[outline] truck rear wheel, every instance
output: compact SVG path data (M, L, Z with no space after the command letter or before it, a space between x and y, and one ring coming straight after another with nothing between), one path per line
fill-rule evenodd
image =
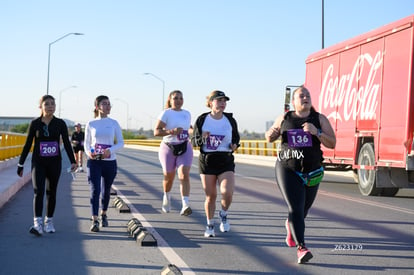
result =
M375 170L358 169L358 186L360 191L362 195L367 196L376 196L380 194L383 188L376 188L376 174ZM365 143L361 148L358 157L358 165L373 166L375 165L375 155L373 143Z

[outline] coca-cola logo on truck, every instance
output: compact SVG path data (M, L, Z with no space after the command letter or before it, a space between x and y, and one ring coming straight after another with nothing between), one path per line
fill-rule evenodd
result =
M324 75L321 91L319 98L319 103L318 110L323 113L329 118L337 119L341 121L355 120L358 116L363 120L372 120L376 119L376 110L378 103L378 96L380 85L380 77L376 77L378 72L379 75L381 66L383 62L383 56L381 51L378 51L373 59L369 53L361 54L356 60L351 72L333 76L334 69L334 65L330 63ZM365 70L370 70L365 80L361 78ZM357 89L359 81L359 89Z

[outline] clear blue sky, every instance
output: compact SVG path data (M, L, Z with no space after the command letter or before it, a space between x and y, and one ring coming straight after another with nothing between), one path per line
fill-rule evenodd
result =
M125 129L128 116L129 128L152 128L162 107L162 82L154 77L142 74L148 71L165 81L165 98L171 90L178 89L184 93L184 107L191 112L193 122L199 114L209 110L205 106L205 98L213 89L223 90L231 98L226 110L233 113L238 121L240 130L265 132L265 121L272 120L282 112L284 87L303 83L305 75L305 60L308 55L322 48L322 15L321 0L146 0L125 1L119 0L75 0L67 1L45 0L2 0L0 4L0 90L3 100L0 116L39 116L38 99L46 93L48 49L50 43L68 33L79 32L84 36L71 35L53 44L51 48L49 93L57 99L56 115L83 123L91 119L94 98L101 94L109 95L113 106L111 114ZM329 46L407 16L414 14L414 0L325 0L325 47Z

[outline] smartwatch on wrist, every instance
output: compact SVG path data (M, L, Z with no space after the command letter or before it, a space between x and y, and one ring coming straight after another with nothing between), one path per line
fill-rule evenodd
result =
M318 129L317 136L319 139L321 137L322 133L323 133L321 129Z

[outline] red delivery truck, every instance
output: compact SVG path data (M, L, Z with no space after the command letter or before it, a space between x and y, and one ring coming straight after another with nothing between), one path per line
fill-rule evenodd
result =
M362 194L368 196L394 196L400 188L414 188L414 153L413 143L414 119L414 15L405 18L312 54L306 59L306 79L304 84L311 93L313 104L316 110L326 115L334 128L337 140L335 149L323 148L325 169L342 170L353 170L355 179ZM289 89L286 90L287 97L285 103L290 101Z

